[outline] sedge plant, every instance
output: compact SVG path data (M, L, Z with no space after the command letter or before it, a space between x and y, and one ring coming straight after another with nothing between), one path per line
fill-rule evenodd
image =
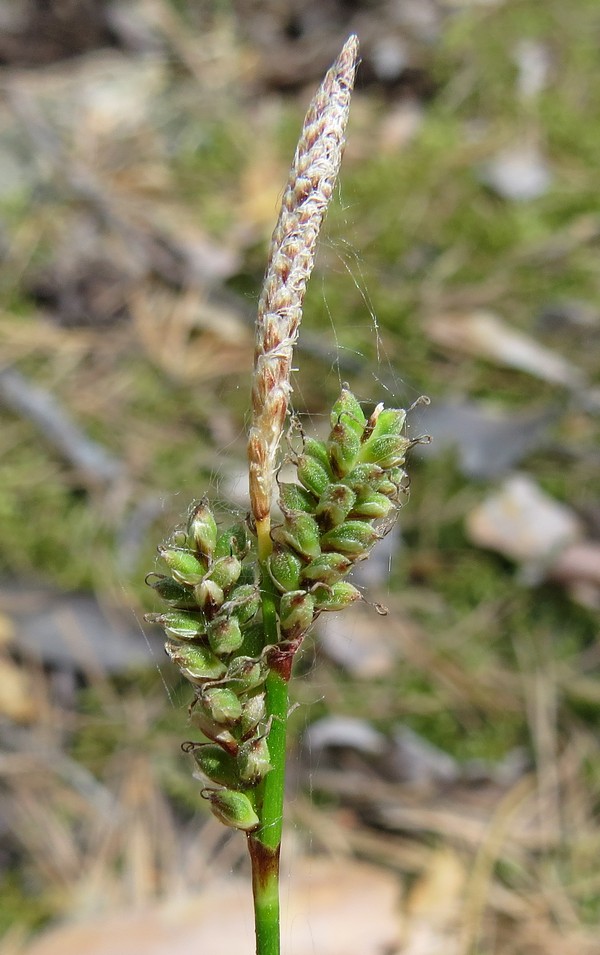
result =
M406 491L405 456L410 443L405 434L405 410L376 407L369 417L346 385L331 410L329 437L324 441L301 435L299 448L291 455L296 481L277 482L282 436L288 414L292 354L300 323L305 289L312 270L318 233L337 180L358 54L358 40L352 35L325 77L308 110L281 205L258 309L252 394L252 418L248 442L250 513L245 521L220 529L207 498L192 504L187 519L157 551L166 570L146 578L168 608L147 618L165 628L167 653L195 690L189 718L204 740L185 744L205 784L201 792L218 820L245 833L251 859L257 955L279 955L279 859L282 830L289 681L295 655L315 619L323 612L343 610L362 596L347 576L357 562L365 559L382 532L381 527L399 505ZM278 500L277 518L271 513L275 487Z

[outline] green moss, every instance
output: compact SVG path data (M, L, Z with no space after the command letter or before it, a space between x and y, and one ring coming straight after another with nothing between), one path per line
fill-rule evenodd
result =
M495 715L493 720L483 717L470 721L472 725L466 726L461 716L448 710L424 716L413 715L407 721L407 725L429 742L455 757L462 764L470 760L488 761L492 764L503 760L512 749L523 744L523 729L520 717L514 714Z
M8 869L0 881L0 891L2 898L2 905L0 909L0 939L18 925L21 932L33 932L42 927L54 913L51 904L45 895L34 891L24 883L23 873L14 869Z
M224 116L204 116L191 122L180 137L172 163L172 169L176 188L181 198L197 211L199 220L216 235L226 234L236 220L235 200L237 196L237 181L244 164L246 152L246 126L240 117L235 114L236 107L228 102Z
M47 577L67 589L93 586L95 579L94 564L108 543L108 536L103 529L101 518L89 506L85 496L66 484L59 463L50 460L44 449L32 443L21 447L18 455L0 462L0 565L6 574L28 577Z

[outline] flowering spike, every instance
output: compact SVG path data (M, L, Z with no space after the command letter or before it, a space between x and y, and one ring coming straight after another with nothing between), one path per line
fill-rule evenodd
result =
M172 638L165 648L184 676L195 685L195 701L190 710L191 720L211 742L188 744L202 773L219 787L202 791L217 819L248 834L255 901L257 949L263 955L279 952L277 883L282 811L287 691L294 655L314 619L322 612L342 609L360 598L360 592L344 578L355 562L364 558L379 535L373 523L393 510L405 485L404 456L410 444L403 432L405 411L377 406L367 421L356 396L344 385L332 410L330 435L326 442L302 436L302 448L290 456L297 469L297 484L281 483L278 498L284 521L271 530L271 496L277 470L277 452L289 403L292 351L299 325L306 283L313 267L316 239L334 186L339 166L358 49L357 37L350 37L311 104L295 157L273 241L258 312L252 397L252 422L248 438L251 514L245 522L220 533L206 499L193 505L185 530L178 529L160 551L171 576L157 576L151 585L171 606L166 613L150 618L160 621Z
M308 110L282 201L280 215L273 234L270 255L258 309L252 398L253 418L248 444L251 507L256 523L261 557L266 557L271 549L269 534L271 497L276 455L288 407L293 346L297 337L306 285L313 268L316 244L322 221L331 198L340 166L358 53L358 40L352 35L327 74Z

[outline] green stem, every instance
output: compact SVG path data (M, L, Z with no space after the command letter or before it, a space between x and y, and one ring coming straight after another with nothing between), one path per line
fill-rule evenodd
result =
M257 812L261 821L260 828L247 836L252 866L252 878L254 902L257 955L279 955L280 949L279 904L279 860L283 812L288 704L288 690L287 679L273 668L266 681L266 713L271 722L268 740L270 760L272 767L259 788L256 800ZM265 645L278 644L278 630L276 594L267 570L262 571L262 608Z

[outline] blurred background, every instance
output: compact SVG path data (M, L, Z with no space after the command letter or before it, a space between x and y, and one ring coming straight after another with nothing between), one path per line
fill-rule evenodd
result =
M293 682L284 892L284 952L424 955L597 955L599 949L600 651L597 624L600 601L599 363L600 355L600 8L595 0L362 0L196 2L177 0L3 0L0 9L0 873L2 954L154 955L196 945L220 955L253 952L244 839L210 818L179 743L187 737L188 685L181 685L144 613L154 607L143 577L155 567L156 547L195 499L208 490L224 521L247 510L244 460L255 308L278 204L307 102L350 31L359 33L362 55L340 186L325 226L297 353L294 404L306 430L322 433L341 381L348 381L367 409L379 401L406 408L424 392L432 403L410 413L410 436L433 436L411 456L411 497L398 523L358 575L368 600L388 606L386 618L366 604L326 620L307 641Z

